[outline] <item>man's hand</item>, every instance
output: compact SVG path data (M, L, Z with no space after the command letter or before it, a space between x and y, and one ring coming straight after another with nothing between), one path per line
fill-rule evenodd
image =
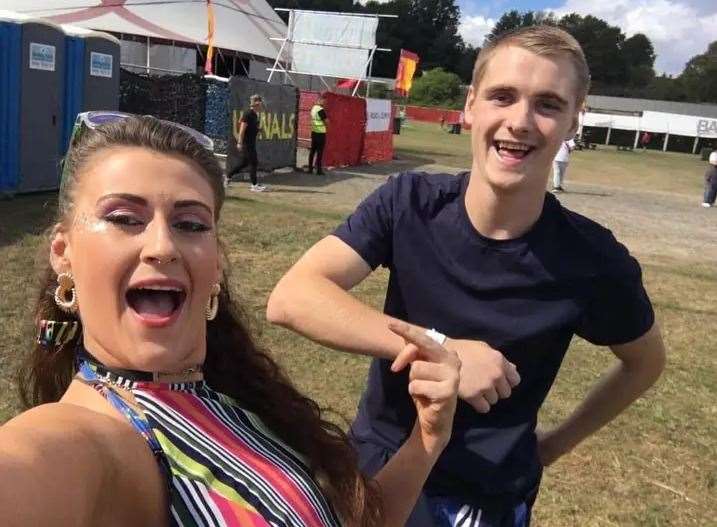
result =
M238 152L241 152L243 149L243 144L241 142L237 142L237 147L236 147Z
M479 413L487 413L494 404L500 399L508 398L511 394L513 388L519 384L520 378L515 365L510 362L498 351L481 341L448 339L444 344L445 348L456 352L462 364L461 368L459 389L458 393L459 397L468 403Z

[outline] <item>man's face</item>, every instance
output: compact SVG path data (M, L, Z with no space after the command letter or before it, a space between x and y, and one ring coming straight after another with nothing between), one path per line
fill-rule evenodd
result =
M263 110L263 101L261 100L257 100L253 102L251 106L254 111L258 112Z
M578 121L575 94L577 84L575 68L567 56L550 57L537 55L525 49L513 46L507 46L497 50L490 59L483 77L478 85L469 90L465 108L465 122L471 125L473 164L472 177L482 178L498 192L512 192L529 187L543 194L553 160L562 142L574 135Z

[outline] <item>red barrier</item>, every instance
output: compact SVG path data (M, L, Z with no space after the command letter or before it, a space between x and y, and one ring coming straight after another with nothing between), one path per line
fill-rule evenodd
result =
M298 146L309 148L311 141L311 121L310 110L315 103L319 96L319 92L305 91L300 92L298 115Z
M432 107L406 106L406 118L418 121L440 123L443 118L445 124L451 124L459 122L461 111Z
M366 106L365 99L330 93L324 93L325 101L325 108L329 121L327 132L326 144L323 156L323 165L327 167L357 165L361 162L361 158L366 120ZM299 126L298 130L299 146L309 148L311 140L311 122L310 111L319 95L317 92L306 92L302 91L300 95L299 108Z
M384 132L369 132L365 133L361 162L364 163L387 162L392 160L394 151L393 146L393 129L392 131L393 120L396 114L396 107L392 105L392 113L390 123L389 130Z
M392 128L384 132L366 132L366 99L325 92L325 109L329 119L327 141L323 158L323 166L342 166L391 161L394 153ZM299 100L298 123L298 145L309 149L311 142L311 122L310 111L321 93L302 90ZM397 110L393 106L391 124Z

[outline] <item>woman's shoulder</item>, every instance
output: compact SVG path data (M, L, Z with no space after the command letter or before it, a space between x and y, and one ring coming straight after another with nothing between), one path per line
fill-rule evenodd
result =
M153 516L159 518L163 511L156 506L163 502L163 482L154 458L140 436L128 425L119 420L86 407L66 402L55 402L41 405L23 412L0 427L0 448L3 454L0 458L4 475L11 471L16 481L25 481L30 474L32 485L40 484L30 495L41 493L49 504L57 504L60 509L70 504L78 514L83 511L107 525L118 525L122 522ZM131 518L126 518L123 509L135 507ZM56 512L50 506L46 513L51 515ZM151 524L140 521L135 525Z

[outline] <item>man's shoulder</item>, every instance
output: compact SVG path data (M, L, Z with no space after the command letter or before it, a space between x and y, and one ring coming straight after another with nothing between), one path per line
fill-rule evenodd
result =
M620 243L609 228L586 216L564 207L558 203L558 213L560 217L560 246L569 247L571 251L581 253L586 257L596 259L592 262L600 265L621 260L630 255L624 245Z
M393 200L399 207L410 208L414 210L435 210L453 201L460 196L466 183L467 173L452 174L446 173L431 173L419 171L407 171L392 176L386 184L387 190L392 193Z

